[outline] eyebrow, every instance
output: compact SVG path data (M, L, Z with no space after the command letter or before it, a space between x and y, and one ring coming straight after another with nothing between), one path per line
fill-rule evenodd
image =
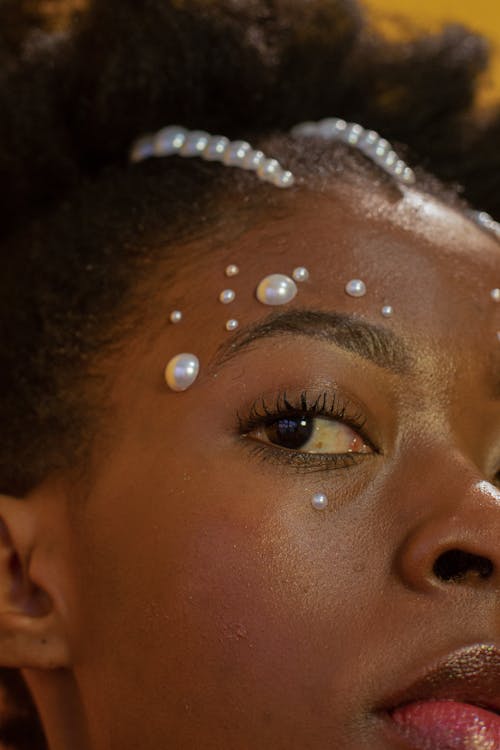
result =
M232 339L220 346L213 361L211 369L217 369L260 340L280 336L307 337L327 342L373 363L379 367L400 375L409 373L414 363L402 339L384 327L364 321L355 316L343 313L295 309L271 314L263 320L240 330Z

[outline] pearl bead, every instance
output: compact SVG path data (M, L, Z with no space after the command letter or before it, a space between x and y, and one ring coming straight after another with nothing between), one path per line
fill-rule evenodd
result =
M130 161L133 163L137 163L151 157L155 154L153 139L150 135L146 135L137 140L133 145L130 152Z
M200 156L201 154L207 146L210 138L210 135L204 131L190 131L188 134L179 152L181 156L189 157Z
M263 304L272 306L285 304L291 301L296 295L298 290L294 280L287 276L282 274L273 274L266 277L259 283L256 293L257 299Z
M154 151L156 156L164 156L177 153L186 140L187 134L186 130L177 126L169 126L159 131L154 138Z
M257 168L257 173L260 178L267 181L272 181L279 170L281 169L279 163L276 159L270 158L262 161Z
M309 278L309 272L307 268L303 267L298 267L294 269L292 274L293 278L296 282L306 282Z
M328 499L325 493L315 493L312 498L311 501L312 506L317 510L322 510L326 508L328 504Z
M203 158L208 161L220 161L230 142L228 138L224 136L219 136L215 135L210 138L202 154Z
M174 391L179 392L187 390L195 381L199 373L199 361L195 354L188 353L181 353L170 360L165 369L165 379L168 386Z
M393 313L393 307L389 305L386 305L382 307L381 312L382 316L387 317L391 317Z
M243 160L247 153L251 148L250 144L244 141L233 141L229 145L224 154L222 159L223 163L229 166L241 166Z
M234 301L236 295L233 289L226 289L221 292L219 296L219 301L224 304L228 304Z
M378 157L382 157L386 154L389 149L390 151L390 146L389 142L385 139L384 138L380 138L377 144L377 146L375 150L375 155Z
M495 288L491 290L490 295L492 299L496 302L500 302L500 288Z
M225 275L228 277L233 277L239 274L239 268L236 264L231 264L226 267L225 271Z
M364 131L363 127L357 124L353 124L348 127L344 133L344 137L347 142L352 145L356 145Z
M171 323L176 324L180 322L181 322L183 316L181 311L177 310L173 310L175 311L172 311L169 317Z
M287 170L283 170L285 171L278 172L272 180L272 182L276 187L281 188L285 188L289 187L293 185L295 181L293 174Z
M244 169L256 171L259 166L265 158L263 151L250 149L246 154L243 159L241 165Z
M231 332L235 330L239 327L239 321L235 319L231 319L226 322L226 326L225 327L227 331Z
M353 279L348 282L345 287L345 291L349 296L356 297L363 297L366 293L366 287L365 283L361 280L357 279Z

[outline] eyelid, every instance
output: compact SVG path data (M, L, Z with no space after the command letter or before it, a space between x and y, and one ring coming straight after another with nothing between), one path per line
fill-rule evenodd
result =
M313 416L341 422L358 433L368 447L375 453L382 453L367 433L365 428L366 418L358 407L337 391L324 391L317 395L313 396L307 390L303 390L295 399L289 399L286 391L279 392L273 397L274 407L269 407L265 396L258 397L251 406L247 417L242 417L238 412L239 432L240 436L246 436L255 429L266 425L286 416ZM283 452L288 449L272 446Z

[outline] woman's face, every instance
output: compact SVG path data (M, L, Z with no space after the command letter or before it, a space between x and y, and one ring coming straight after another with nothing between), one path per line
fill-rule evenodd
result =
M413 191L397 202L353 188L322 194L286 193L282 218L265 221L192 262L180 262L175 280L155 297L156 320L138 334L114 368L107 437L95 444L91 490L85 504L74 504L69 521L59 520L68 551L60 556L60 587L73 669L92 748L203 750L361 750L424 747L403 739L381 711L415 698L450 698L484 705L499 696L500 668L487 644L500 646L500 493L495 489L500 470L499 307L489 292L500 284L500 255L497 242L450 209ZM270 273L291 274L296 266L306 266L310 274L291 303L273 308L256 301L257 284ZM196 353L202 366L196 383L182 394L169 390L162 377L166 363L180 352ZM443 710L441 725L448 732L447 704L427 703L422 707L430 750L445 746L435 736L436 711ZM366 282L365 296L348 296L344 286L353 278ZM407 695L409 687L440 663L444 670ZM224 306L217 298L224 288L235 289L236 301ZM398 714L405 728L419 721L411 712ZM327 506L320 510L311 503L315 494L326 494ZM230 262L239 265L240 274L228 279L223 272ZM181 324L167 323L170 310L183 310ZM236 332L224 330L229 318L240 321ZM482 738L500 737L490 726ZM392 316L381 315L383 306L392 306ZM499 746L449 744L454 748Z

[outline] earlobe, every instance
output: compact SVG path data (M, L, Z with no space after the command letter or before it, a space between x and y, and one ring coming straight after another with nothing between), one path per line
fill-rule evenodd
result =
M38 541L37 536L38 527L35 508L26 500L0 495L0 667L14 668L53 669L68 666L69 657L63 624L56 605L47 588L39 581L33 579L32 562Z

